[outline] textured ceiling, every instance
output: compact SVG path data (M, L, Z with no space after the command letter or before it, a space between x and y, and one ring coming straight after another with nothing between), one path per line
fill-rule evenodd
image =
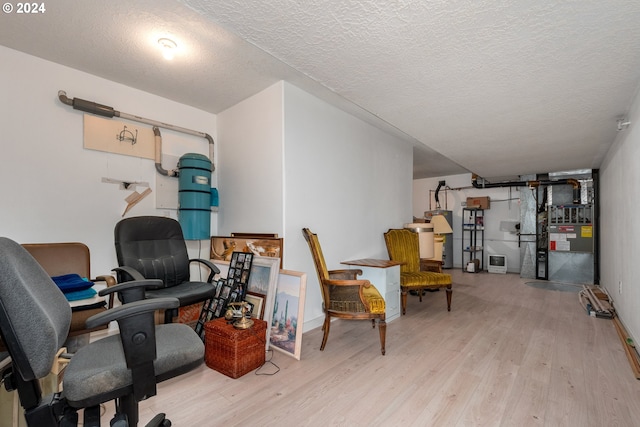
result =
M517 0L490 1L360 0L337 1L155 0L112 0L107 2L59 0L48 5L45 15L0 15L0 44L209 111L216 114L279 80L287 80L351 113L415 144L414 177L431 177L470 171L489 178L599 167L602 157L616 136L616 120L625 115L640 83L640 2L616 0L547 1ZM157 52L156 39L170 35L182 48L173 62L164 61Z

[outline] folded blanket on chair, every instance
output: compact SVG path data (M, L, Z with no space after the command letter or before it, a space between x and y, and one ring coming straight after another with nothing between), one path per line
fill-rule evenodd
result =
M86 290L92 287L95 284L87 279L84 279L77 274L65 274L67 275L56 276L52 277L52 279L64 294L71 292L81 291Z
M80 291L65 292L64 295L68 301L76 301L91 298L97 295L97 293L94 289L90 288L89 289L79 290Z

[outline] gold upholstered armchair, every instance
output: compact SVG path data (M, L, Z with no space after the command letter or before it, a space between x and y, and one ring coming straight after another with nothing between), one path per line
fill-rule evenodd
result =
M407 229L390 229L384 235L388 253L390 259L394 261L403 262L400 267L401 297L402 315L406 314L407 293L415 289L422 299L422 291L426 289L433 289L446 288L447 310L451 311L452 284L451 275L439 272L431 271L423 271L420 264L419 245L419 239L418 234Z
M323 299L323 309L325 316L323 327L323 337L320 351L324 350L329 333L331 320L332 317L344 319L366 320L370 319L374 329L377 318L379 331L382 355L385 354L386 325L385 318L385 301L377 289L367 280L359 280L355 278L363 272L357 269L334 270L328 271L317 235L313 233L307 228L303 228L303 234L309 245L317 273Z

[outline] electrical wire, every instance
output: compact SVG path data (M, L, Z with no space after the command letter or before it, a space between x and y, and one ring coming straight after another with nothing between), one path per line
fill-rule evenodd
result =
M265 350L265 354L271 353L271 357L267 359L265 356L265 362L253 372L255 375L264 376L271 376L276 374L280 371L280 367L273 362L272 360L274 356L274 351L271 349ZM266 338L260 336L254 331L253 327L248 329L250 332L258 341L266 346ZM258 373L265 365L270 364L276 368L276 372L266 373ZM267 324L266 327L270 327Z
M272 360L274 355L274 350L270 349L265 352L267 353L271 353L271 357L269 359L265 359L265 362L259 367L254 371L255 375L262 376L272 376L276 374L280 371L280 367L273 362ZM268 364L273 365L276 369L276 371L271 373L263 373L259 372L262 368L266 366Z

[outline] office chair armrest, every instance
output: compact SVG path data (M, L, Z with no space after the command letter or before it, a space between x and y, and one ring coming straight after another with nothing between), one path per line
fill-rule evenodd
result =
M203 259L190 259L189 262L198 262L205 265L206 266L210 269L210 273L208 277L207 282L211 283L215 275L220 273L220 271L218 267L214 265L211 261Z
M126 318L150 312L152 313L157 310L175 308L179 307L179 302L177 298L155 298L151 299L136 301L113 308L89 317L86 321L86 327L89 329L108 324L112 321L120 321Z
M162 281L159 279L141 279L143 280L138 280L120 283L104 289L100 290L98 294L101 296L110 295L108 294L118 293L123 304L131 303L131 302L145 299L145 289L152 287L158 287L162 285Z
M98 282L105 282L107 287L108 288L115 285L116 281L114 277L110 275L102 275L98 276L94 279L91 281ZM113 298L109 298L108 301L108 308L112 308L113 306Z
M144 280L145 278L140 272L131 267L127 266L119 266L121 267L116 267L111 270L114 271L118 273L124 273L130 276L134 281L137 280Z

